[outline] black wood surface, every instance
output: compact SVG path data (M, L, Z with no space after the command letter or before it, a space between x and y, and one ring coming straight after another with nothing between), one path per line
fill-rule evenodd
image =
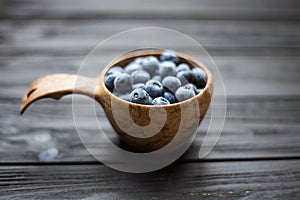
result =
M193 199L299 199L300 119L300 7L298 1L260 0L249 1L227 0L202 0L176 1L158 0L150 1L128 0L124 1L34 0L27 1L13 0L0 0L0 195L0 199ZM22 94L31 82L41 76L54 73L77 73L78 68L85 57L98 43L114 34L131 28L155 26L174 29L190 36L203 45L212 57L222 75L227 95L227 117L221 137L212 152L204 159L198 159L198 153L211 113L210 109L202 124L196 140L188 151L174 164L157 172L145 174L127 174L115 171L96 161L86 150L82 144L76 131L72 115L71 97L64 98L58 102L51 100L42 100L31 107L21 118L18 112ZM93 62L102 65L106 64L102 60L113 53L117 49L125 49L132 46L131 41L111 44L102 55ZM184 43L174 43L170 46L196 54L198 49L190 48ZM111 127L107 124L103 129L118 145L123 146L115 135ZM93 101L82 97L76 106L84 112L84 103ZM95 133L87 114L84 125L91 133ZM100 119L105 120L104 114L99 112ZM204 63L206 58L199 57ZM166 42L161 38L160 43Z

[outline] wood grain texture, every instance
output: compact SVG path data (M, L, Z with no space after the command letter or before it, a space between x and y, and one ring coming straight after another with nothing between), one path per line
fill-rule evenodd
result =
M226 121L220 140L207 159L238 159L299 157L300 147L299 125L300 107L300 97L255 97L249 98L245 97L235 98L231 97L228 101L228 105ZM39 162L44 161L39 157L42 152L55 147L60 153L50 161L54 162L95 161L85 149L80 140L76 131L73 119L70 97L67 97L59 102L52 100L47 100L39 102L28 110L23 117L18 116L19 104L0 104L1 109L0 120L0 136L1 140L0 151L0 162ZM199 150L202 139L209 124L210 109L201 126L199 136L183 160L197 160ZM94 104L93 100L88 99L81 104L77 105L78 109L84 114L82 125L92 137L100 130L95 125L90 123L92 117L85 110L85 103ZM98 113L98 115L104 125L103 130L113 141L120 145L118 139L105 117L103 111ZM98 106L99 111L102 109Z
M24 166L20 165L16 166L0 166L0 199L230 199L299 199L300 175L299 168L300 160L287 160L283 162L278 161L224 162L208 162L186 163L182 164L176 163L164 169L153 173L141 174L127 174L115 171L99 164L89 165L58 165Z

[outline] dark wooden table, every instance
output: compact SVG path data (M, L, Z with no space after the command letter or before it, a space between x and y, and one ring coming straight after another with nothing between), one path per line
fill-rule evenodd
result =
M13 0L0 0L0 194L0 199L189 199L300 199L300 56L300 10L299 1L260 0L248 1L229 0L149 1L130 0L126 1L31 0L27 1ZM99 42L116 33L132 28L145 26L155 26L171 28L191 36L203 45L213 58L222 74L226 89L228 102L226 123L220 139L208 157L200 160L197 156L200 146L201 134L185 155L173 164L159 171L145 174L127 174L113 170L95 160L83 146L76 131L72 116L71 97L64 98L59 102L48 100L41 101L29 109L25 116L20 117L18 111L22 94L31 81L41 76L54 73L76 73L80 64L93 47ZM110 48L123 48L120 44Z

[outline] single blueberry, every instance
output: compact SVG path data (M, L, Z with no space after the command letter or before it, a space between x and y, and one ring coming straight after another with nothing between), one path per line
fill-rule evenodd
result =
M124 69L127 74L131 74L135 71L140 70L142 70L142 66L141 65L137 63L132 62L127 65L126 66Z
M160 75L156 75L151 78L154 80L156 80L161 82L162 78Z
M175 52L168 50L165 51L161 54L160 59L162 61L171 61L177 63L179 60Z
M132 89L132 83L131 76L125 73L124 73L122 74L121 74L115 78L114 83L114 91L115 89L117 93L118 92L122 94L124 94L130 92Z
M138 58L135 58L133 62L138 64L141 65L142 65L143 59L145 58L141 57L136 57Z
M162 85L166 88L173 93L175 93L177 89L181 86L181 81L176 77L172 76L169 76L165 77L162 81Z
M196 67L192 69L193 74L194 73L198 73L202 75L205 81L207 81L207 76L205 72L202 68Z
M189 83L192 82L193 78L193 73L190 71L181 71L177 73L176 77L181 81L181 85L184 85Z
M157 58L153 56L148 56L144 58L142 62L142 68L150 74L150 76L153 76L158 73L158 69L159 71L160 64Z
M170 103L166 98L162 97L158 97L154 99L153 98L152 105L169 105Z
M193 75L192 83L198 88L200 88L200 89L205 87L206 83L206 75L204 71L202 69L198 68L197 69L193 69L192 71Z
M189 71L190 69L190 68L186 63L182 63L180 64L176 67L176 71L178 72L183 71Z
M176 103L177 103L177 100L174 94L170 92L164 92L163 97L168 100L171 104Z
M118 66L116 66L112 67L112 68L108 70L107 75L108 75L116 71L123 73L125 73L125 71L122 67Z
M152 80L152 79L148 81L147 81L145 85L145 89L149 94L152 98L155 98L159 96L162 96L163 92L163 88L164 89L162 84L158 81L156 80Z
M143 88L144 89L145 88L145 84L143 83L137 83L133 85L132 88L132 89Z
M148 105L152 105L153 98L149 95L149 100L148 103L149 101Z
M130 93L129 100L131 102L139 104L143 104L148 105L150 100L149 95L145 90L141 88L138 88L134 90Z
M177 72L176 70L176 66L174 62L169 61L165 61L161 63L161 66L159 70L159 74L163 77L170 76L176 76Z
M194 90L185 88L183 85L182 87L178 88L175 94L176 97L179 102L181 102L191 98L195 96L195 94Z
M105 75L104 79L104 83L108 90L112 92L114 89L114 82L115 78L121 74L121 72L117 71L111 71L110 73Z
M189 83L185 85L184 84L184 88L193 90L196 94L197 87L196 89L196 86L194 84L190 83Z
M132 78L133 84L138 83L146 83L150 78L150 76L148 72L142 70L138 70L136 71L135 71L131 74Z

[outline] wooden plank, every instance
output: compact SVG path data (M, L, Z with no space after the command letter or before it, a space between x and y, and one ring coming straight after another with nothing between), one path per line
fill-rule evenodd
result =
M299 160L280 160L278 161L227 162L210 162L180 163L174 164L162 170L156 172L144 174L129 174L118 172L100 164L88 165L75 165L7 166L0 166L0 199L108 199L197 199L201 198L210 199L234 199L238 198L255 199L299 199L300 195L299 191L300 185L300 181Z
M100 42L117 33L130 29L140 27L161 27L173 29L188 35L194 39L206 48L208 52L214 55L255 55L259 56L264 55L295 55L299 56L300 34L299 22L286 22L278 21L274 22L252 21L215 21L183 20L161 20L157 21L153 20L146 21L142 20L130 20L126 21L116 20L106 20L97 22L89 21L72 21L72 23L63 20L47 21L30 21L22 23L22 29L13 19L4 21L0 21L0 53L1 57L23 55L32 57L43 56L54 56L58 57L73 56L85 56ZM149 46L150 41L152 46L164 44L165 48L191 50L195 50L195 46L191 45L186 42L178 42L178 38L168 36L168 41L164 40L164 37L147 37L147 40L140 41L139 44ZM135 41L128 39L121 42L116 41L105 47L107 52L112 52L117 49L123 49L134 48Z
M300 137L299 133L300 123L300 97L267 97L253 98L242 97L228 98L228 107L225 125L220 138L217 144L207 159L211 160L228 159L244 159L281 158L300 157ZM22 117L18 115L19 104L0 104L1 111L0 116L0 163L13 162L43 162L45 153L54 151L54 156L50 157L48 161L55 162L72 162L76 161L85 162L94 160L85 149L80 140L76 131L72 113L71 98L67 97L58 102L51 100L46 100L38 102L33 106ZM198 154L203 137L206 133L211 113L209 110L201 126L200 131L194 143L187 153L182 160L198 160ZM97 125L91 123L93 117L85 112L85 103L74 105L80 110L84 117L80 127L87 129L86 133L91 137L99 132ZM118 145L124 146L118 139L115 134L98 105L99 111L98 115L102 123L104 132ZM85 102L88 103L94 103L92 99ZM103 146L100 140L99 147ZM213 116L217 120L219 116Z
M2 2L3 8L0 16L3 18L27 19L34 20L45 19L49 20L54 19L77 19L100 20L109 18L130 19L140 18L145 20L150 19L183 19L228 19L251 20L255 19L272 20L300 20L299 9L299 2L294 0L288 0L283 2L278 0L254 0L250 2L245 0L196 0L182 1L178 0L174 1L170 4L168 0L154 0L150 2L141 2L137 0L118 1L118 2L89 0L84 2L77 0L73 1L69 0L59 1L60 0L48 1L44 0L24 2L18 1L10 1L6 0Z

